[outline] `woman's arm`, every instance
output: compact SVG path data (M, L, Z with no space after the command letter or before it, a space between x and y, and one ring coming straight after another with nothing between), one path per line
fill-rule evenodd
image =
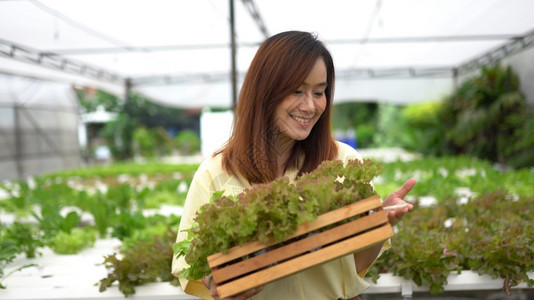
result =
M383 201L383 206L387 206L398 205L406 203L406 207L405 207L390 211L387 214L389 223L393 226L397 224L401 220L405 213L406 213L413 209L413 205L404 201L404 197L410 192L416 183L415 178L411 178L404 183L402 187L391 194ZM356 266L356 270L358 274L366 271L377 258L384 243L379 243L379 244L355 253L354 256Z
M176 243L188 238L188 234L185 230L190 229L193 223L196 213L201 206L209 202L211 196L211 192L209 188L211 183L211 178L208 167L210 165L205 162L203 162L195 173L187 194L177 236ZM202 280L196 280L190 281L180 276L181 271L189 266L186 262L184 257L179 257L173 256L172 265L172 274L179 279L180 284L185 293L206 299L210 299L210 294L201 281Z

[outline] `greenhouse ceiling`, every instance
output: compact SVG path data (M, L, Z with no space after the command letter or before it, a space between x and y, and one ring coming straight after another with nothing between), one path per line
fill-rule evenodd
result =
M238 87L259 44L268 36L286 30L313 31L331 49L338 76L335 101L378 101L405 103L435 100L450 92L456 77L485 64L534 45L534 0L257 0L38 0L0 0L0 72L97 88L123 95L127 87L159 102L179 107L202 107L207 106L230 107L232 103L231 4L233 8Z

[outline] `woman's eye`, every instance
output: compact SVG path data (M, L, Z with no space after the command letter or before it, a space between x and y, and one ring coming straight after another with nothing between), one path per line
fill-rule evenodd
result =
M324 92L315 92L314 94L319 97L322 97L324 94Z
M301 90L296 90L294 93L294 94L299 95L303 93L303 91Z

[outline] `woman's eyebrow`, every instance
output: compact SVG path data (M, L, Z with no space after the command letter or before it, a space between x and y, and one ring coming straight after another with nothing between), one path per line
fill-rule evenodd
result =
M327 87L328 85L329 84L325 81L326 82L323 82L316 84L315 85L304 82L304 85L308 86L319 87Z

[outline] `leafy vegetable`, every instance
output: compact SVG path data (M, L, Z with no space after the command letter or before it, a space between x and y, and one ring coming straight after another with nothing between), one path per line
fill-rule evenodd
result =
M9 240L0 240L0 289L7 289L1 282L12 274L25 268L35 266L35 264L29 264L23 265L9 272L8 274L4 275L4 267L15 259L16 255L20 250L16 246L14 242Z
M209 274L210 270L207 261L207 256L219 252L225 253L229 248L249 241L258 240L262 242L274 241L279 242L285 237L295 232L299 224L313 220L319 215L329 211L376 194L370 182L375 177L382 171L382 166L371 161L350 160L345 165L340 161L325 161L315 170L298 178L295 183L291 183L288 178L281 178L267 184L259 184L242 192L234 199L224 196L216 199L211 203L201 207L188 234L188 239L178 243L174 247L177 256L184 256L190 268L183 269L181 275L189 279L199 279Z
M455 270L459 273L467 269L496 278L503 278L503 289L509 294L511 287L525 281L529 287L534 285L534 280L528 277L528 273L534 271L534 249L533 245L534 235L534 226L531 219L534 212L532 196L513 197L509 192L497 191L470 198L466 204L460 204L456 197L443 198L439 206L422 208L418 207L404 217L402 222L397 227L398 231L392 239L393 248L382 255L368 275L376 280L378 272L391 272L413 281L419 286L428 286L431 293L436 294L444 291L448 275Z
M404 183L406 178L417 177L418 183L409 194L415 196L433 196L439 201L455 195L455 189L461 187L468 187L472 192L480 194L497 191L507 191L519 195L534 195L534 168L528 169L501 171L495 168L489 162L466 156L457 156L455 157L425 158L409 161L384 162L384 171L374 183L377 192L383 197L391 193Z
M7 242L9 245L13 244L17 250L17 253L24 252L27 258L32 258L36 257L37 249L44 246L42 239L42 235L40 232L33 224L17 222L15 222L9 226L4 228L2 232L2 239L0 240ZM11 246L5 249L13 249Z
M104 261L106 268L112 270L107 277L100 280L100 286L99 290L102 292L112 285L115 281L119 281L119 289L126 297L135 293L135 286L150 282L163 281L169 281L174 285L178 285L177 279L170 273L173 251L170 246L174 241L177 233L169 228L164 234L159 236L154 236L151 241L141 241L132 248L125 251L120 255L114 254L106 256Z
M16 246L14 242L9 240L3 240L1 241L0 242L0 279L4 279L4 269L6 265L13 261L16 256L16 254L20 251ZM0 282L0 289L5 289L6 287Z
M95 166L70 170L66 170L49 174L42 175L43 178L66 178L78 176L83 178L92 177L98 177L117 176L123 174L137 175L142 174L157 174L162 173L185 172L193 172L198 168L198 164L178 164L158 163L154 162L139 164L141 163L116 163L106 166Z
M60 210L60 205L46 204L42 205L40 216L36 213L32 213L37 220L39 224L39 228L43 230L45 239L49 239L50 238L59 232L63 232L68 233L79 224L81 220L81 216L76 211L72 211L66 214L66 216L62 216Z
M375 279L380 276L378 272L388 272L403 276L408 279L416 278L436 292L445 288L444 274L470 269L502 280L505 290L521 282L534 284L525 274L534 270L534 235L532 226L534 185L534 168L497 170L490 163L467 156L427 158L410 161L383 163L384 171L373 182L377 192L384 197L402 185L406 178L415 177L419 180L410 196L434 196L438 204L430 208L415 207L395 228L399 230L392 239L393 248L384 253L367 274ZM82 212L90 212L102 237L108 237L116 225L121 205L132 211L158 207L162 203L179 205L186 193L176 193L181 182L190 185L192 174L199 165L157 164L139 164L129 163L68 171L27 181L1 182L0 187L8 197L0 200L0 211L15 215L15 223L0 225L0 282L17 269L3 276L3 270L18 253L30 257L39 255L39 248L49 243L55 234L40 230L39 223L25 222L19 217L29 217L33 211L39 213L44 206L49 206L51 219L45 223L59 225L47 227L58 233L67 230L94 226L83 221L79 223L67 221L64 212L64 206L78 207ZM124 276L139 272L165 275L154 280L175 280L170 275L170 263L175 236L171 235L157 248L150 246L156 236L162 236L167 223L172 228L178 228L179 216L145 218L146 227L132 229L129 237L124 236L121 252L115 256L120 268L109 267L111 277L124 281L125 291L131 291L144 280L131 280ZM465 204L459 204L454 190L459 187L467 187L476 194ZM332 187L321 189L317 186L315 193L330 197L334 191ZM315 207L323 197L298 204ZM161 263L147 266L148 257ZM303 220L313 217L302 212L298 216ZM316 186L313 181L305 182L303 177L302 185ZM134 257L123 259L125 253L136 253ZM108 190L97 190L94 186L108 186ZM191 248L185 244L181 251L185 253ZM132 190L121 187L126 181ZM302 188L298 193L304 193L308 188ZM116 187L117 191L106 192Z
M142 212L140 211L131 212L131 211L124 209L123 208L117 216L116 215L117 219L114 226L112 231L111 236L120 239L121 241L130 236L134 231L142 229L146 227L145 218Z
M59 232L52 238L48 244L53 251L58 254L75 254L85 248L93 246L96 240L97 235L97 231L89 227L85 228L75 228L69 233Z

